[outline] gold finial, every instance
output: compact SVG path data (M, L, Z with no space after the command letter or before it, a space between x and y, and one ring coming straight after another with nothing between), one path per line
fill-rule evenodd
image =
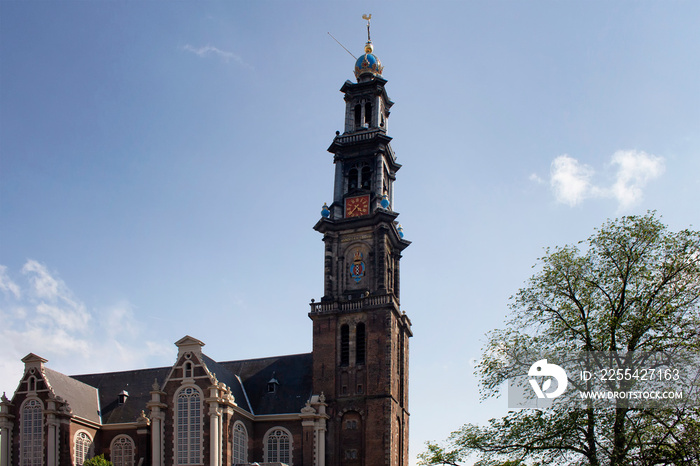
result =
M371 42L370 35L370 26L371 14L364 14L363 13L362 18L367 21L368 40L368 43Z

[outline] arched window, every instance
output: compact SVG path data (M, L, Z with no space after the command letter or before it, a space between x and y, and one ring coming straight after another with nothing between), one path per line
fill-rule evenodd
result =
M372 105L369 101L365 105L365 123L367 126L371 126L372 109Z
M181 390L176 397L176 457L178 465L195 464L201 464L201 447L202 443L201 432L202 415L201 398L200 392L195 387L188 387Z
M183 364L183 378L192 378L193 376L193 363L189 361L188 361Z
M92 439L88 433L84 431L80 431L75 435L74 450L74 466L82 466L85 460L89 459L93 454L93 443Z
M365 346L365 323L358 323L356 329L356 364L365 364L365 353L366 355Z
M134 462L134 443L132 439L125 435L118 436L112 441L110 449L111 453L111 461L114 466L133 466Z
M34 376L30 376L28 379L28 391L31 392L35 392L36 390L36 379Z
M341 336L340 359L340 364L346 367L349 363L349 325L345 324L341 326L340 332Z
M278 427L276 427L267 432L265 439L265 451L264 462L279 462L287 464L291 464L291 460L292 442L290 433L285 429Z
M371 185L371 170L369 166L365 164L362 168L361 173L361 188L364 189L370 189Z
M233 427L233 455L232 460L233 464L243 464L248 463L247 455L248 449L248 440L247 431L243 423L239 421L236 421Z
M361 112L362 108L360 104L356 104L354 108L354 116L355 128L356 130L360 128L361 127L362 117Z
M20 436L20 462L21 466L41 466L43 463L43 406L40 400L31 399L26 401L22 408L21 412L20 427L21 431Z

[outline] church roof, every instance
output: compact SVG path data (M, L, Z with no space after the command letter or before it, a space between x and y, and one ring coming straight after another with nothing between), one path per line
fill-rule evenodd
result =
M312 353L225 362L219 363L231 372L240 376L244 386L254 414L259 415L285 413L298 413L312 395ZM274 392L268 391L268 382L274 377L278 382Z
M243 409L252 413L244 388L239 378L227 368L205 355L202 355L205 363L210 372L214 373L216 376L218 381L224 383L229 387L237 405Z
M58 396L68 402L73 414L96 423L100 423L100 409L98 401L98 392L96 388L77 379L53 370L45 366L43 369L45 377L54 395Z
M72 378L99 389L99 398L103 423L107 424L127 422L135 422L142 410L148 411L145 404L150 400L150 393L153 384L156 379L162 384L172 367L157 368L118 372L102 373L72 376ZM125 389L129 395L124 403L120 405L118 395Z
M219 381L229 386L238 406L254 415L299 413L307 400L311 397L312 387L312 354L303 354L224 362L217 362L205 355L203 359L209 371L214 374ZM75 406L67 396L59 395L69 400L75 414L87 417L75 411L77 407L82 413L101 410L103 424L131 422L135 421L150 399L150 392L155 379L162 385L172 368L165 367L116 372L78 375L70 377L48 369L65 386L72 384L86 387L92 391L93 397L76 395ZM274 392L269 393L267 383L273 375L279 382ZM119 394L123 391L129 392L125 403L119 404ZM80 400L95 400L91 407L79 405ZM99 391L99 407L97 403L97 395ZM94 416L88 419L95 420Z

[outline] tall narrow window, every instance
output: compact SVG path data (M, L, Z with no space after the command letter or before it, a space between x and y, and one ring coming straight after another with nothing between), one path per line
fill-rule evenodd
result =
M341 337L340 360L340 364L346 366L349 364L349 326L346 324L341 326Z
M349 172L348 177L348 186L349 192L358 188L358 171L356 168L352 168Z
M368 101L365 105L365 123L367 126L371 126L372 106L373 105L369 102Z
M363 442L364 434L362 426L362 419L358 412L352 411L348 411L343 414L341 421L341 428L339 434L339 443L344 450L339 462L340 466L348 466L362 464L358 459L362 458Z
M181 465L192 464L201 464L201 397L199 391L191 386L182 390L177 397L176 419L177 435L176 441L177 453L177 464Z
M366 165L362 167L361 174L361 187L364 189L370 189L371 185L371 171L370 166Z
M75 436L74 453L74 459L75 457L74 466L82 466L85 460L89 459L92 455L92 448L93 444L92 439L87 432L83 431L79 431Z
M134 466L134 441L129 437L124 435L120 435L113 440L110 448L111 452L110 459L114 466Z
M233 455L232 460L233 464L243 464L248 463L247 455L248 447L248 438L246 429L242 422L238 421L233 425Z
M356 330L356 365L365 364L365 353L365 323L358 323Z
M361 126L362 121L362 117L361 112L362 108L360 104L354 106L354 116L355 128L356 130L360 128Z
M38 400L32 399L25 402L21 412L20 461L21 466L41 466L43 463L43 404Z
M193 363L188 361L184 363L183 368L183 378L192 378L193 376Z
M287 464L291 464L291 437L288 431L279 428L274 428L268 432L266 441L265 442L265 462L279 462Z

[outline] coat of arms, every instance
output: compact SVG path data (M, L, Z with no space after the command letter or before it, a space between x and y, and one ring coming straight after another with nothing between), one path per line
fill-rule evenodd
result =
M363 261L363 255L361 251L357 250L354 255L353 262L350 267L350 276L354 279L356 283L359 283L365 274L365 269L366 267Z

